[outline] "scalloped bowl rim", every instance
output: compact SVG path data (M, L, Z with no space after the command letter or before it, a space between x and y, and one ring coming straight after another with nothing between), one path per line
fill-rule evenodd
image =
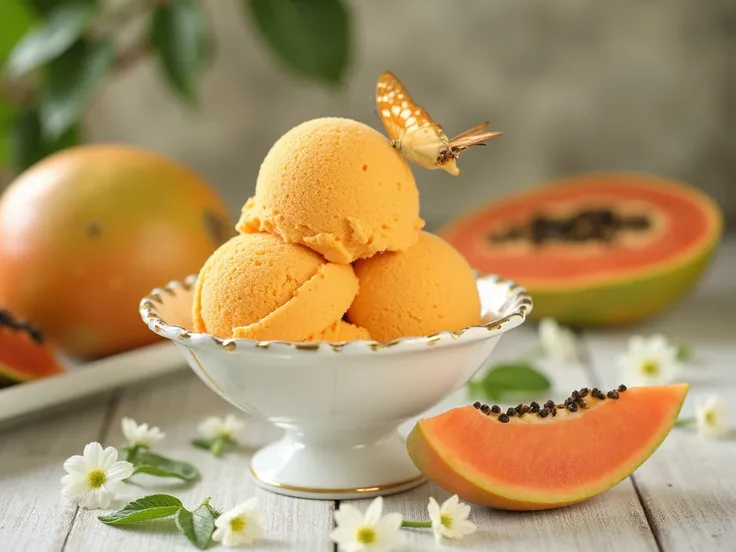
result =
M282 352L330 351L363 354L368 352L416 350L417 346L422 348L439 344L449 345L493 337L503 333L522 324L533 307L532 299L526 290L511 280L507 280L496 274L483 275L476 272L477 285L486 284L507 288L504 304L509 304L509 312L488 322L469 326L457 331L442 331L422 336L409 336L382 342L374 340L353 340L345 342L330 342L326 341L301 343L276 340L261 341L244 338L220 338L210 334L188 330L184 327L168 323L159 315L157 305L162 305L167 297L172 298L180 290L190 291L196 282L196 275L190 275L182 281L175 280L160 288L155 288L139 302L139 313L144 323L156 334L167 339L180 342L199 349L221 350L229 352L238 351Z

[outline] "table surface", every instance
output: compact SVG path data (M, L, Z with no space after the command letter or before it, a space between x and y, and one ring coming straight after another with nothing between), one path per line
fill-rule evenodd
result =
M95 518L101 513L64 506L59 493L62 462L92 440L119 447L123 442L119 421L124 415L160 426L168 436L157 448L162 454L191 461L202 470L202 480L192 485L137 476L138 485L127 485L125 499L163 491L179 496L187 506L194 506L209 495L217 508L228 508L254 495L260 497L266 523L266 539L252 550L334 551L327 533L333 528L336 502L291 499L256 488L248 473L248 459L255 449L278 436L277 429L250 421L243 439L243 448L218 459L188 444L202 418L234 411L187 370L139 384L88 400L87 405L0 433L0 551L150 551L163 552L195 549L175 531L173 521L150 523L138 531L105 526ZM646 551L736 550L736 437L716 441L704 439L690 429L676 428L652 457L630 477L602 495L575 506L544 512L517 513L474 507L471 516L480 531L452 546L469 550L525 551L539 549L551 550ZM663 333L674 341L691 345L696 361L687 367L683 379L691 383L691 391L683 409L683 416L693 416L694 403L716 393L729 402L729 424L736 426L736 338L733 325L736 315L736 239L722 245L712 269L695 292L670 311L656 319L626 329L584 332L581 336L583 359L581 366L543 366L554 382L553 398L559 399L581 386L611 387L619 383L614 357L625 348L629 335ZM447 493L429 482L410 492L385 497L385 510L401 512L406 519L425 519L428 497L446 498ZM528 324L503 336L492 360L511 359L537 346L533 325ZM410 545L406 550L423 551L436 548L429 530L408 530ZM462 391L432 409L436 412L467 401ZM350 501L363 510L368 500Z

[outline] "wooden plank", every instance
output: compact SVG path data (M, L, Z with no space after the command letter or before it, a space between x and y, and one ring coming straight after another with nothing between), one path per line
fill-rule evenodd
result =
M730 439L716 441L699 438L693 429L675 428L657 452L633 475L648 517L662 550L667 551L733 551L736 544L736 473L733 468L736 457L736 435L733 431ZM681 379L692 385L682 412L683 417L694 416L694 404L714 394L722 396L729 404L729 424L736 429L736 385L734 325L736 318L736 303L733 298L736 291L736 240L724 244L712 269L697 291L670 312L648 322L620 330L588 333L585 338L598 386L609 387L619 383L619 372L615 362L616 356L626 349L628 337L633 334L649 335L661 332L677 343L688 343L692 348L695 356L694 363L686 368Z
M76 513L76 508L65 505L60 493L61 488L60 479L65 473L62 467L64 460L75 454L81 454L86 443L103 438L110 394L105 394L88 402L84 410L51 416L42 422L7 431L0 434L0 551L32 551L61 550Z
M657 551L656 544L631 481L627 479L610 491L589 501L571 507L543 512L509 512L474 506L470 518L480 527L478 532L462 541L462 548L469 550L502 550L510 552L539 549L556 550L572 550L591 549L615 552L623 550ZM385 497L385 511L399 511L409 520L428 520L426 506L430 495L442 502L449 494L430 482L410 492ZM552 377L555 387L551 394L535 398L543 401L550 397L561 401L572 389L591 385L590 373L581 366L557 366L545 362L540 365ZM493 362L515 359L538 347L533 328L530 324L512 331L503 337L492 357ZM435 547L430 530L409 530L410 550L423 552ZM430 411L430 415L469 402L464 391L460 391ZM361 509L366 509L369 500L350 501ZM414 419L401 427L405 434L413 425Z
M128 485L123 502L156 492L165 492L179 497L186 506L194 507L209 495L215 508L228 509L252 496L259 496L266 526L267 540L249 550L266 550L333 551L328 534L332 527L331 515L335 503L292 499L261 490L255 486L249 474L248 463L253 450L277 437L280 432L268 424L249 422L243 437L244 448L231 452L219 459L206 452L192 447L189 442L196 434L197 424L207 416L242 415L206 388L193 374L187 373L166 378L153 384L140 385L126 389L113 414L108 443L120 447L124 441L120 428L120 419L125 416L159 426L167 436L155 449L163 455L192 462L202 473L202 480L191 485L139 475L132 479L141 486ZM192 551L192 545L176 532L173 522L150 523L142 530L129 530L105 526L95 518L101 513L80 510L69 537L65 551L104 550L108 552L149 552Z

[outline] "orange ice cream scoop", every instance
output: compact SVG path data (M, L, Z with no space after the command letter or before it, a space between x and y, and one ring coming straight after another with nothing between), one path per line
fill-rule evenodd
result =
M385 137L371 127L349 119L335 118L320 118L303 123L290 130L277 141L266 156L260 168L254 197L247 201L237 226L240 232L272 232L288 242L302 244L320 253L330 262L347 263L359 258L367 258L378 252L404 250L415 244L424 222L419 216L419 197L413 174L407 164Z
M193 318L195 330L224 338L249 338L259 340L278 340L299 342L319 333L341 319L357 293L358 281L350 265L330 263L313 251L300 245L286 243L276 236L268 234L244 234L232 238L212 254L201 270L196 283L193 304Z
M304 340L310 342L321 341L336 342L340 342L356 340L370 340L372 339L368 331L361 327L349 323L343 320L339 320L321 332Z
M426 335L442 331L455 331L481 322L481 305L474 275L467 261L450 245L442 239L432 234L421 232L417 244L404 252L387 252L356 262L354 268L360 282L360 290L347 315L349 321L366 329L376 341L386 341L401 337Z

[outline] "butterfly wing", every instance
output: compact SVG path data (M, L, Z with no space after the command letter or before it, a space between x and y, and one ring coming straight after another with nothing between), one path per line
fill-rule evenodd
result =
M501 132L489 132L471 133L471 129L453 138L449 142L449 147L454 151L463 151L469 147L479 145L485 145L485 141L489 140L502 134Z
M399 141L408 133L427 126L436 126L441 134L442 128L435 123L424 109L413 101L405 88L394 74L390 72L384 72L378 79L376 89L376 101L379 115L392 141Z
M483 132L490 122L486 121L469 129L457 135L450 140L451 142L467 136L477 134Z

